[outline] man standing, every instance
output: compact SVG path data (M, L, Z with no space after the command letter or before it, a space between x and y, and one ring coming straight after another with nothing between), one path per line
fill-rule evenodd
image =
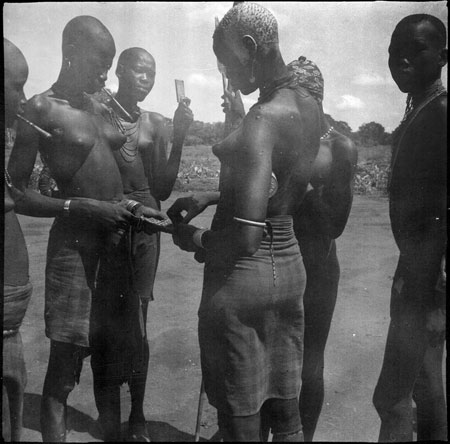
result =
M446 409L442 376L442 361L445 336L445 291L446 217L446 171L447 157L446 124L447 94L440 80L442 67L447 63L446 30L442 22L431 15L417 14L402 19L394 30L389 48L389 67L393 78L401 91L408 94L406 114L395 136L389 192L391 225L395 240L400 251L400 256L393 283L391 298L391 317L383 365L373 400L381 419L380 441L411 441L413 437L412 422L412 397L417 407L417 440L447 440Z
M95 330L93 334L93 350L92 363L96 404L99 411L99 421L106 439L111 440L120 437L120 384L128 381L131 397L131 408L127 441L150 441L143 409L149 354L146 329L148 303L153 299L153 287L159 255L159 234L148 235L132 229L127 242L122 245L122 254L105 257L101 262L98 284L94 305ZM167 160L168 134L166 120L162 115L140 109L137 104L145 99L154 86L156 70L154 58L143 48L128 48L119 57L116 73L120 83L116 97L107 104L111 107L108 119L127 139L114 153L120 172L126 197L142 205L159 209L161 200L168 199L177 177L184 138L193 119L192 111L188 107L189 99L180 102L173 119L174 129L173 142L169 158ZM123 288L124 281L128 281L132 291L128 292ZM131 326L139 326L139 331L131 331Z

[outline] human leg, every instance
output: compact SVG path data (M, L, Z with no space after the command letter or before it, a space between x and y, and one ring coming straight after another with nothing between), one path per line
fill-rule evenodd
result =
M373 397L373 402L381 420L379 442L411 441L413 437L412 422L412 396L414 385L422 367L428 342L428 336L425 326L425 320L423 306L414 297L414 290L400 260L393 282L391 301L391 320L388 333L384 358L380 375Z
M129 420L129 439L149 441L149 438L143 408L149 360L149 348L147 338L146 329L148 306L149 301L153 300L153 288L159 255L160 239L159 235L155 234L150 236L142 232L140 233L132 232L132 239L133 287L139 297L140 305L135 307L139 311L142 322L142 331L144 335L137 350L135 363L129 385L131 397L131 408Z
M146 335L142 343L142 350L139 356L140 362L138 362L136 368L133 369L133 373L129 384L131 397L131 408L129 420L129 425L128 440L133 441L150 442L149 434L146 425L146 421L143 408L149 359L149 347ZM141 306L144 323L144 327L146 325L148 305L148 301L144 301Z
M300 242L307 275L307 283L304 298L305 326L304 339L304 349L302 375L302 384L299 401L300 414L302 421L304 438L307 442L312 441L324 399L324 353L337 297L340 272L338 260L336 254L336 246L334 240L330 243L320 238L317 242L309 241L309 248L305 248L305 242Z
M301 421L298 406L297 398L287 400L283 399L270 399L265 402L261 409L261 433L263 434L266 429L271 428L273 435L272 442L302 442L304 441Z
M41 425L41 430L44 442L65 442L66 438L66 428L67 400L68 396L73 389L80 376L83 358L88 354L87 349L71 344L51 340L50 354L47 372L45 379L41 404L41 413L40 417Z
M246 416L234 416L218 411L218 424L221 435L224 442L260 442L261 438L260 431L261 427L260 414L258 413L254 415Z
M442 370L442 364L444 344L444 337L437 344L429 345L426 350L423 365L418 378L414 387L413 398L417 407L417 437L418 441L440 440L447 441L447 426L446 405L444 393Z
M23 346L20 331L17 332L3 338L3 399L7 401L3 408L3 415L5 422L7 434L12 442L20 441L20 437L22 429L23 406L24 392L26 384L26 372L23 351Z

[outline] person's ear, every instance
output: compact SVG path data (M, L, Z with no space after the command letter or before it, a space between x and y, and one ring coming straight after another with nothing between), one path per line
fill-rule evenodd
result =
M120 79L124 71L124 67L121 63L117 65L116 72L115 72L117 77Z
M445 48L440 51L440 56L439 65L441 68L445 66L447 64L448 60L448 50L449 49Z
M242 39L242 43L249 53L251 59L255 59L258 47L258 46L255 40L252 36L248 35L244 35Z
M71 44L68 44L64 46L63 55L64 53L64 60L66 64L70 67L72 61L73 61L75 54L76 50L75 45Z

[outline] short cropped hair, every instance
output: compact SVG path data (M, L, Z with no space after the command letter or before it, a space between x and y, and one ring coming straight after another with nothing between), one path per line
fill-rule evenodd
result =
M147 55L152 59L154 60L153 56L146 50L142 48L138 47L131 47L133 48L128 48L123 51L120 55L117 63L118 67L120 65L126 66L131 63L135 60L137 54L142 53L146 54Z
M434 16L427 14L414 14L406 17L401 20L397 25L395 29L405 26L418 24L423 22L427 22L431 24L434 28L436 32L435 40L437 45L441 49L446 47L447 34L446 29L444 24L441 20Z
M232 31L236 32L240 38L249 35L253 37L258 45L263 46L278 42L278 25L276 19L270 11L258 4L246 2L242 2L234 6L226 13L216 29L213 38L215 39L220 35Z

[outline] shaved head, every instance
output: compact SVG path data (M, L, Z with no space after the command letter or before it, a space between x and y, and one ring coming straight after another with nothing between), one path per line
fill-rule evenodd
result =
M73 46L77 48L89 48L93 46L107 53L112 53L113 57L114 57L116 51L113 37L107 28L97 18L90 16L77 16L68 22L63 31L62 41L63 53L66 52L66 47Z
M10 126L14 120L16 115L20 110L21 105L25 102L25 98L23 88L28 76L28 66L24 56L20 50L11 42L4 38L4 96L5 118L7 126Z
M412 25L426 22L431 24L431 28L433 32L430 33L430 37L438 49L442 49L446 47L446 30L445 26L443 22L437 18L431 15L425 14L413 14L402 19L397 25L394 32L400 32Z
M59 81L65 83L67 88L92 94L100 90L104 85L107 79L107 74L112 64L116 51L113 37L105 26L96 18L89 16L77 16L68 22L63 31L62 42L62 46L63 58Z
M120 55L117 64L120 65L127 66L134 63L139 59L144 59L154 65L155 61L153 57L149 52L142 48L137 47L133 47L124 50Z
M119 57L116 70L116 74L119 79L119 85L118 96L122 102L131 101L133 106L138 102L142 102L152 89L154 85L156 72L155 60L149 52L142 48L137 47L133 47L124 50Z

